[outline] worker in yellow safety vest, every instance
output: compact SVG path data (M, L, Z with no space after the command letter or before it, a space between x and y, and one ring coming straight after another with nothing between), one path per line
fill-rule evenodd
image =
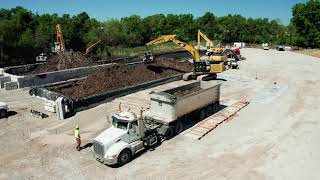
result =
M81 141L79 127L80 126L76 125L75 134L75 136L77 144L76 148L79 152L81 149Z

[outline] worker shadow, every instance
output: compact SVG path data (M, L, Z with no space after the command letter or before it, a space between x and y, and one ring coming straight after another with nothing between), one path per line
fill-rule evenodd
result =
M93 143L89 143L85 144L85 145L81 147L81 151L82 150L89 148L93 146Z

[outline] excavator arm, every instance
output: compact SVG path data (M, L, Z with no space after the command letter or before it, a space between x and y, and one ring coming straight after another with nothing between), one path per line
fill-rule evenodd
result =
M89 55L89 54L95 46L96 46L103 41L99 40L87 48L85 54L86 56Z
M65 46L64 39L62 33L61 26L62 25L58 24L56 26L56 39L60 46L60 48L58 52L62 52L62 54L65 50Z
M158 38L151 41L146 44L147 46L152 45L159 44L167 42L172 42L183 48L190 53L193 57L195 62L199 62L200 60L200 55L198 51L191 45L178 39L177 39L175 34L171 35L163 35Z
M199 30L198 31L198 48L200 51L200 48L201 36L204 40L205 38L206 44L206 48L209 49L213 47L213 42L204 34Z

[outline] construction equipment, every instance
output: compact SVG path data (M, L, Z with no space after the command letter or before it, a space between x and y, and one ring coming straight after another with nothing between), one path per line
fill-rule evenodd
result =
M86 47L86 51L84 55L87 56L88 56L90 52L91 52L93 48L97 46L97 45L103 41L99 40L98 41L94 43L87 48Z
M54 42L54 46L52 52L57 53L64 53L66 49L65 50L65 46L64 39L62 33L61 26L62 25L58 24L56 26L56 42Z
M45 53L41 53L40 55L36 57L36 62L46 62L48 58L48 55Z
M163 35L156 39L151 41L146 44L147 46L152 45L164 43L168 42L172 42L183 48L189 52L193 57L193 71L192 73L188 73L183 75L183 80L186 80L197 79L198 76L201 75L207 74L209 76L204 77L203 80L204 80L216 79L218 73L225 71L224 62L219 60L217 61L212 61L202 60L201 61L199 52L191 45L178 39L177 40L176 34L171 34L173 35Z
M201 36L206 42L206 46L207 50L206 57L208 61L224 61L224 62L228 61L228 58L234 58L236 62L237 61L239 60L238 55L239 53L240 55L240 49L238 48L222 48L218 46L219 47L214 47L213 42L203 33L199 30L198 31L198 49L200 49L201 40ZM229 62L226 64L230 64ZM231 63L234 64L234 63L235 62Z
M169 140L174 136L184 131L186 124L191 121L198 121L202 120L220 110L220 84L216 84L211 82L198 81L189 84L158 92L150 92L150 107L145 111L141 110L138 114L128 111L122 111L120 107L118 112L112 116L112 126L104 131L94 139L92 149L96 160L104 164L111 165L116 164L123 165L129 162L135 154L143 150L153 146L164 140Z
M214 45L213 41L212 41L203 33L199 30L198 31L198 50L200 50L201 38L201 36L204 40L205 38L206 44L206 48L208 52L222 53L224 50L223 48L219 47L214 47Z
M145 63L152 62L154 62L154 57L151 51L148 51L144 52L144 53L142 58Z

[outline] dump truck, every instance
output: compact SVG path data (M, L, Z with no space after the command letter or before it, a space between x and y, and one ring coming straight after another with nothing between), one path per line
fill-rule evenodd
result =
M127 111L120 111L112 116L112 126L104 131L94 139L92 148L95 158L100 162L107 165L112 165L117 164L121 166L129 162L134 155L141 151L154 146L162 141L170 139L184 130L188 122L202 120L210 116L219 109L220 89L220 84L203 81L197 81L192 83L163 91L150 93L150 106L145 110L141 110L139 114Z

